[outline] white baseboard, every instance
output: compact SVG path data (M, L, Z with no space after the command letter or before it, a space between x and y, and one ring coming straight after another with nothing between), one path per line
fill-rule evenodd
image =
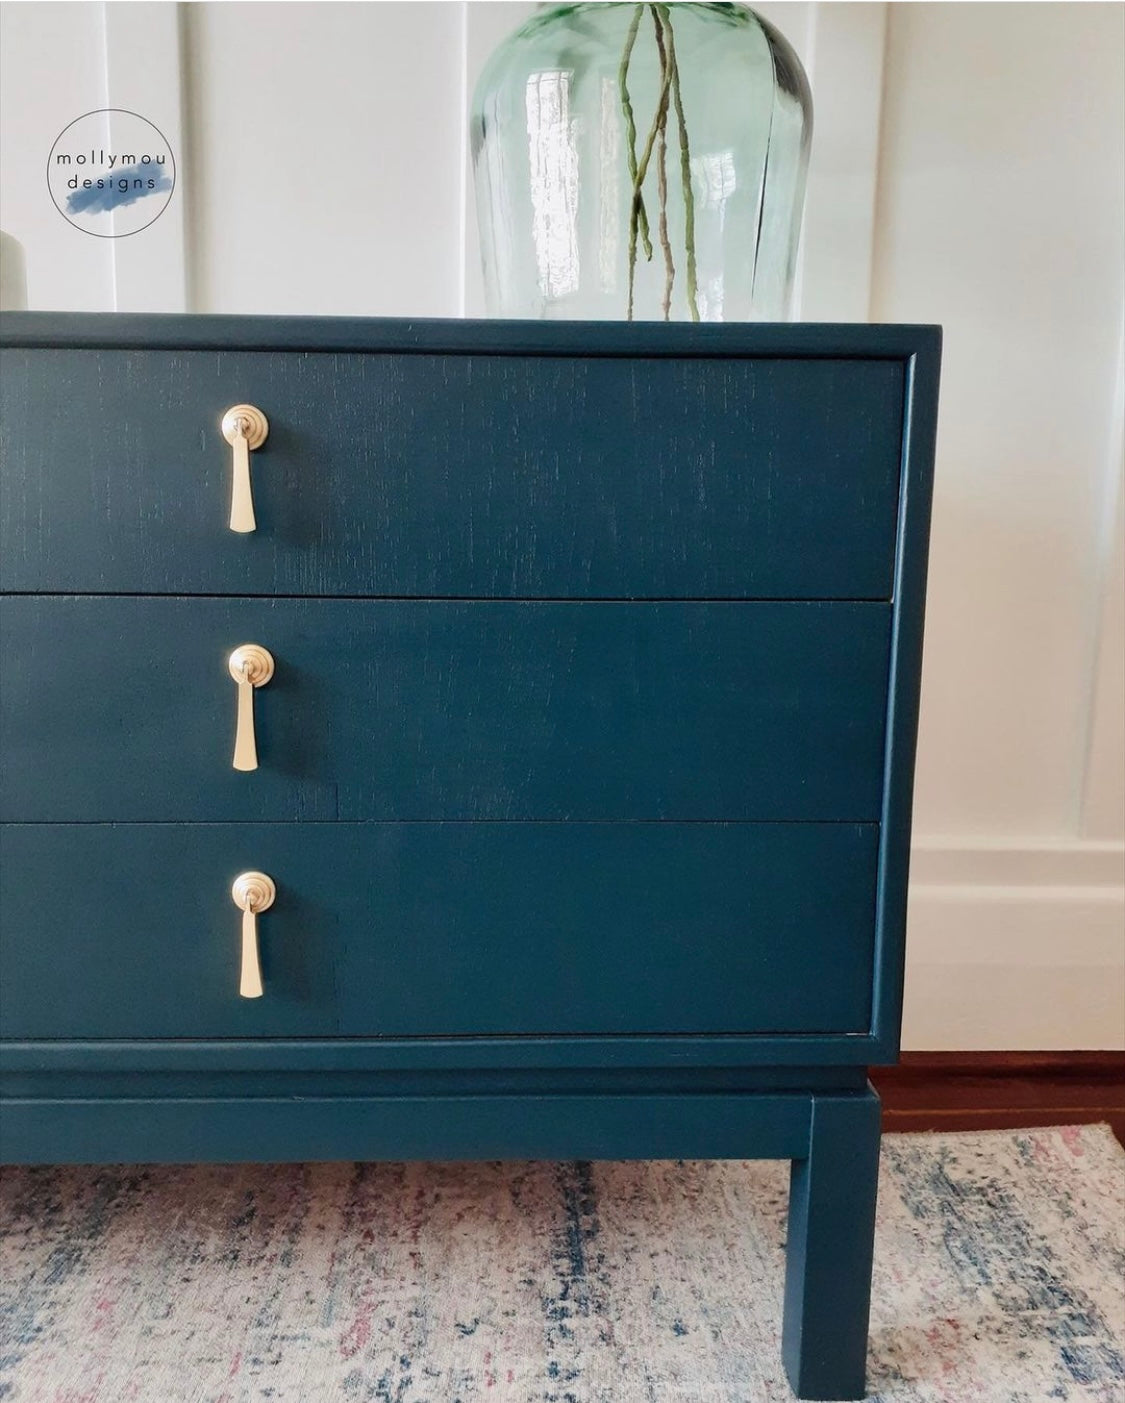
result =
M913 853L909 909L903 1047L912 1050L1065 1050L1125 1048L1125 846L1119 843L959 844L931 840L918 842Z

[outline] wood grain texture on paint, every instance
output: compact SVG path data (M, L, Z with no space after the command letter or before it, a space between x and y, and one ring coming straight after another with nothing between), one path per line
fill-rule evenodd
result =
M4 868L20 876L3 887L0 917L6 930L36 935L0 943L0 1006L7 1038L244 1038L691 1033L862 1033L869 1021L877 828L857 824L278 823L270 824L9 824L0 829ZM264 997L248 1002L238 995L241 916L230 897L232 879L248 869L266 872L277 884L276 902L259 920Z
M338 595L500 598L890 598L900 471L904 368L894 360L669 358L62 349L10 347L0 353L3 494L0 509L0 577L4 589L19 591ZM219 429L225 411L245 401L269 417L269 437L250 462L257 530L245 537L228 529L234 453Z
M562 603L24 596L0 599L5 681L0 693L0 812L5 820L42 822L348 819L877 820L880 814L890 607L873 603ZM259 767L247 774L231 767L239 695L226 661L233 648L253 641L274 657L274 674L253 698Z

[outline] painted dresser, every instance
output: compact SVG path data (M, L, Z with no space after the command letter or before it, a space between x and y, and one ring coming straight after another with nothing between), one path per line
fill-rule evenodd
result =
M29 314L2 319L2 1111L0 1151L9 1162L431 1158L785 1157L792 1161L783 1351L793 1388L809 1399L862 1396L880 1118L865 1068L897 1056L908 852L940 335L934 327L613 325Z

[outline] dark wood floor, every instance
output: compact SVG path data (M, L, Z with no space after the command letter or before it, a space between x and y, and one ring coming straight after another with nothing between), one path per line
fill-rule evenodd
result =
M989 1052L933 1053L904 1053L899 1067L874 1069L871 1078L883 1101L883 1126L886 1132L1007 1128L1098 1122L1109 1122L1119 1140L1125 1145L1125 1052Z

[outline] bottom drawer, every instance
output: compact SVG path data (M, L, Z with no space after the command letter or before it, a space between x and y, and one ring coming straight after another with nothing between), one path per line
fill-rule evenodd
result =
M878 827L870 824L582 823L418 823L7 825L0 831L0 1030L6 1038L339 1037L512 1034L857 1033L868 1029L873 965ZM229 895L233 878L249 868L267 872L277 884L276 903L259 919L264 997L239 997L240 914Z

